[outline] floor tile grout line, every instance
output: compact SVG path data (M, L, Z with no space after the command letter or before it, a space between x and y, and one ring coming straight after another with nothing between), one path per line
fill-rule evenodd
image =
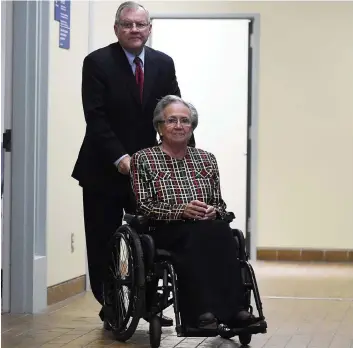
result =
M323 301L332 301L349 302L353 302L353 298L346 298L326 297L305 297L287 296L262 296L262 298L267 299L272 299L295 300L304 300Z

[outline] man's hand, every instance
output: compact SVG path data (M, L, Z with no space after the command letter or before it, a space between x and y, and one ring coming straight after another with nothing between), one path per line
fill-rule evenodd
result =
M128 175L130 171L130 160L131 160L130 156L126 156L119 162L118 166L118 170L121 174L126 175Z
M203 220L214 220L216 217L216 212L217 214L215 207L213 206L207 206L207 209L204 217Z
M197 200L194 200L189 203L186 207L183 213L183 217L185 218L194 219L199 219L199 220L204 218L206 214L207 208L208 207L206 203L201 202Z

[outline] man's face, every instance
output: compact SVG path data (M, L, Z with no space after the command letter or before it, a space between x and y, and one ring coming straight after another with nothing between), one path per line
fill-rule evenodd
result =
M147 14L145 10L139 7L140 8L125 8L121 13L119 23L115 23L114 29L119 42L123 48L130 52L134 54L139 54L147 41L149 36L151 32L151 24L148 23L148 18Z

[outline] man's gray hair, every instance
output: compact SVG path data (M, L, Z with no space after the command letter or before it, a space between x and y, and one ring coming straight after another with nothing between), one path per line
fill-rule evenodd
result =
M177 96L173 95L168 95L164 97L158 102L154 111L153 118L153 125L156 131L158 132L158 124L164 121L164 111L170 104L177 103L181 103L185 105L190 111L190 114L191 122L193 130L197 127L198 123L198 113L196 109L192 104L185 101L181 98Z
M148 24L150 24L150 17L149 13L146 8L142 5L136 2L132 1L125 1L127 2L123 2L119 7L116 13L115 20L115 24L119 24L122 11L127 8L130 9L136 9L141 8L146 12Z

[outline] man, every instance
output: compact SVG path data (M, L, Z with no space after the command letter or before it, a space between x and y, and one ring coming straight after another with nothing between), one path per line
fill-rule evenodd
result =
M156 133L152 125L153 112L158 100L169 94L181 96L176 78L173 60L165 54L145 46L152 29L148 12L144 7L134 2L125 2L118 8L115 19L114 30L119 41L92 52L84 59L82 77L82 99L86 125L86 132L72 176L78 180L83 189L83 200L86 240L91 288L96 299L103 305L102 291L103 275L108 266L105 262L106 247L113 233L122 223L123 211L134 211L129 178L130 156L139 150L156 144ZM173 326L173 320L162 316L162 326ZM103 307L99 316L104 320ZM108 328L107 319L104 326Z

